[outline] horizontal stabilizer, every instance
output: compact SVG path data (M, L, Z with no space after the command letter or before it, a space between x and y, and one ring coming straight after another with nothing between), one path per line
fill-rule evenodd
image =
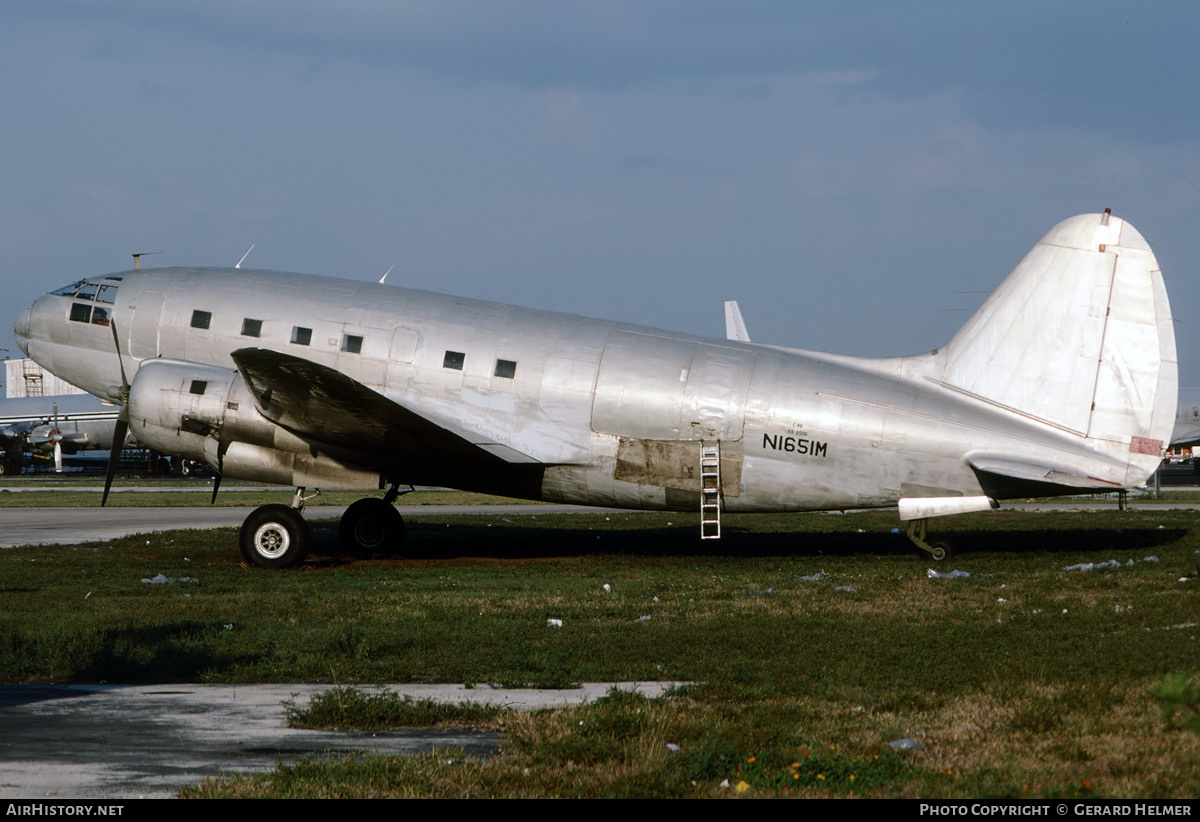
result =
M968 456L968 463L975 472L982 488L992 497L1000 499L1120 490L1124 486L1122 482L1097 476L1082 469L1064 465L1049 465L992 455ZM1090 466L1098 473L1109 473L1114 476L1125 476L1120 466L1092 461Z
M434 421L399 404L334 369L304 359L266 349L246 348L234 351L231 356L255 398L260 412L268 419L306 439L354 451L365 451L402 455L406 459L446 462L478 462L537 463L534 459L510 447L446 421Z

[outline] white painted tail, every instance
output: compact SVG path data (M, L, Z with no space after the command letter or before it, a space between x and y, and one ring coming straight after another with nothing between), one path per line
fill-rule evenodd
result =
M1127 464L1126 486L1141 485L1157 467L1163 447L1170 439L1177 398L1177 361L1171 314L1158 263L1144 238L1130 224L1107 213L1076 216L1053 227L943 349L940 380L948 386L1047 423L1082 438L1086 447Z

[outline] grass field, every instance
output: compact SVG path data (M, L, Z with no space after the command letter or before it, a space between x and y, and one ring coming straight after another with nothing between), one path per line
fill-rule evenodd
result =
M263 777L212 782L184 791L189 796L553 796L1194 797L1200 794L1200 731L1194 727L1200 669L1200 581L1194 576L1200 543L1196 514L1184 511L1030 514L999 511L939 522L962 553L935 570L969 575L932 579L889 513L726 517L723 540L699 542L694 516L674 514L431 517L408 511L406 558L352 563L336 557L334 525L316 524L313 560L301 570L278 572L239 566L233 529L146 535L101 544L0 550L0 677L9 682L329 682L326 704L297 708L297 721L368 727L447 722L502 728L510 741L498 756L473 760L451 752L408 759L304 760ZM346 688L356 683L443 682L561 687L584 681L685 681L695 684L658 701L616 694L589 707L532 713L459 711L431 715L425 706L376 702ZM914 739L918 750L896 751L886 743ZM174 583L143 584L160 573Z

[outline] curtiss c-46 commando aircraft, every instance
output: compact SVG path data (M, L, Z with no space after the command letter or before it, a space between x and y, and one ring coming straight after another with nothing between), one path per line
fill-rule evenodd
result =
M948 343L925 354L869 360L751 343L737 314L731 339L716 339L380 285L280 272L205 268L138 269L86 279L41 297L15 323L19 347L45 368L100 397L123 403L115 442L127 426L144 446L209 465L220 476L296 486L293 505L263 505L246 519L239 537L244 558L262 566L291 566L305 558L309 533L301 514L305 488L387 489L350 506L339 525L344 547L356 554L396 552L404 526L393 503L403 484L437 485L556 502L696 512L702 536L719 536L721 512L778 512L896 507L914 542L938 558L946 549L925 536L927 518L996 508L1001 499L1108 491L1143 485L1157 468L1174 423L1177 389L1176 350L1167 296L1153 252L1134 227L1107 212L1070 218L1051 229Z

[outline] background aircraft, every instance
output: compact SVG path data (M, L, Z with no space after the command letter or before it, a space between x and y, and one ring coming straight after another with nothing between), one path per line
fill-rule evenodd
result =
M1193 446L1200 443L1200 389L1181 389L1179 393L1178 408L1170 441L1170 445L1174 447L1182 447Z
M94 396L84 394L0 399L0 448L4 453L0 463L0 473L19 474L25 453L34 452L52 458L57 471L62 471L64 455L72 455L82 451L110 449L118 410L112 403L103 403Z
M387 489L382 498L364 498L350 507L339 525L343 543L353 553L393 551L401 540L402 520L392 503L404 484L433 484L535 499L633 508L695 511L704 536L719 536L721 511L790 511L896 507L915 544L941 557L945 547L925 540L927 518L994 508L1000 499L1116 490L1143 484L1158 466L1176 413L1177 375L1172 320L1157 260L1137 230L1107 212L1070 218L1051 229L948 343L924 354L886 359L855 358L751 343L737 311L729 310L728 339L715 339L380 285L287 273L207 268L136 270L83 280L38 299L16 323L18 345L44 367L94 394L123 402L116 441L128 425L145 446L205 463L221 475L297 486L293 506L265 505L246 518L239 541L246 560L268 566L294 565L306 556L308 532L300 513L305 487Z

